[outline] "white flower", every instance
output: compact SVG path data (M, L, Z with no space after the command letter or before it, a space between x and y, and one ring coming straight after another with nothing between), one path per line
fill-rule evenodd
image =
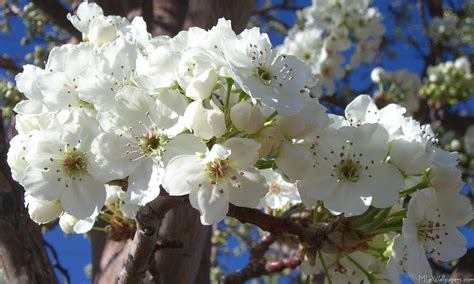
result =
M80 31L84 34L87 34L89 30L89 27L93 20L98 17L103 16L103 12L102 8L95 3L90 3L86 2L83 2L78 6L76 15L67 14L67 18L73 25L76 29Z
M305 179L301 180L298 185L300 194L303 202L306 206L313 207L318 199L324 201L324 206L336 214L345 213L346 216L359 215L364 213L370 205L379 208L386 208L392 206L398 198L398 194L404 185L404 180L400 172L392 165L384 161L388 148L388 132L378 124L364 124L359 127L342 127L338 129L329 128L320 135L318 140L309 148L315 157L313 166L307 174Z
M377 83L383 82L384 80L385 74L385 70L381 67L377 67L373 69L371 73L371 78L372 82Z
M166 149L166 144L172 139L167 134L167 129L175 124L173 120L169 115L167 108L160 108L151 97L139 89L133 87L125 86L116 96L115 110L108 112L101 112L98 117L104 131L94 139L90 150L96 158L91 165L97 178L104 182L128 177L128 188L122 199L134 205L143 205L157 197L160 191L159 186L164 173L162 156ZM179 145L183 152L188 154L187 149L193 149L188 145ZM200 144L201 140L197 139L191 142Z
M250 139L240 138L232 138L221 144L215 144L206 155L180 155L171 160L166 168L163 186L171 195L183 195L188 194L192 206L201 212L201 222L206 225L218 222L226 216L229 203L239 206L255 208L266 192L265 179L252 165L257 161L259 144Z
M254 28L245 31L237 38L233 38L227 39L223 47L224 54L230 65L234 75L233 78L245 92L255 99L259 99L267 105L274 108L280 113L286 115L297 114L304 106L304 101L300 91L304 89L311 76L310 70L304 63L293 56L285 55L278 55L272 47L266 34L261 34L258 28Z
M59 224L62 231L67 234L75 233L80 234L86 233L92 229L95 222L95 219L98 214L96 213L91 216L91 217L83 219L79 219L69 214L65 213L60 217L59 222Z
M400 274L408 274L415 283L423 283L420 277L425 276L428 280L432 275L432 271L428 261L425 255L425 252L423 248L417 247L412 250L408 249L401 234L394 237L392 247L392 254L387 264L387 269L390 276L390 280L394 283L402 283L400 279Z
M23 177L20 183L24 186L26 194L38 199L46 201L59 200L62 208L67 212L81 218L89 217L96 210L102 208L105 200L105 189L103 183L96 181L93 176L95 173L91 171L91 162L94 158L89 152L92 139L98 134L98 126L95 119L88 112L77 110L72 111L63 111L57 114L55 118L62 129L41 130L33 134L26 150L25 158L29 165L26 169Z
M422 249L430 254L433 259L443 261L449 261L462 256L466 251L466 239L456 228L467 220L472 218L472 207L469 211L463 210L452 211L452 205L446 206L445 201L431 188L426 188L416 192L412 197L409 203L408 208L407 218L403 220L403 231L402 236L407 247L410 252L416 252ZM467 213L469 218L464 215ZM409 258L408 264L411 263Z
M225 119L224 114L211 100L211 105L212 109L208 109L204 107L202 101L195 101L188 105L184 114L184 120L187 127L194 132L195 135L203 139L209 140L213 137L219 137L226 133L227 128L225 124Z
M290 204L296 204L301 202L301 198L299 196L296 185L295 183L291 183L287 181L283 178L282 174L277 171L274 171L270 169L266 169L261 171L262 175L266 178L266 181L268 185L268 192L265 196L260 202L260 206L263 207L267 206L273 209L281 209Z
M115 25L111 21L104 17L98 17L93 20L90 25L87 37L96 47L101 47L104 43L114 41L117 37L117 29Z
M251 105L249 102L243 101L236 104L231 108L230 113L230 118L233 124L237 129L249 134L254 134L264 127L265 119L260 109L257 105Z
M32 196L25 194L25 207L27 207L30 218L34 221L39 224L44 224L55 220L64 212L62 208L59 200L46 201L32 197Z

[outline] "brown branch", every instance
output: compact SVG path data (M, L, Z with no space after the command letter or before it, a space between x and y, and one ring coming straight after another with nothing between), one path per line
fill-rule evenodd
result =
M70 11L63 6L60 1L54 0L32 0L36 7L37 7L47 16L48 16L55 25L65 30L74 37L81 39L82 37L81 33L77 30L74 27L66 18L67 15Z
M157 237L157 233L166 213L173 208L187 201L187 196L181 197L173 197L162 194L153 201L142 207L140 209L136 217L137 229L133 239L129 255L126 263L119 276L118 283L124 284L141 283L145 276L150 261L156 248ZM165 192L161 189L163 194Z
M229 210L227 216L229 216L237 219L242 223L249 223L254 225L265 231L269 232L274 235L277 236L285 234L290 234L298 237L301 243L307 246L320 246L322 241L330 229L330 226L321 224L321 227L305 227L295 222L288 218L284 218L268 215L259 210L250 208L239 207L231 204L229 204Z
M22 67L21 67L15 63L15 62L12 58L5 56L1 55L3 56L0 56L0 68L3 68L13 73L14 74L20 73L22 71Z

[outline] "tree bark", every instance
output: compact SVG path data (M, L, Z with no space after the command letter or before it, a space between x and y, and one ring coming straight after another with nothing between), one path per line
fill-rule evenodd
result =
M24 205L23 190L19 184L12 180L10 170L6 162L7 145L4 135L3 123L0 110L0 221L0 269L2 269L8 283L56 283L58 282L46 252L39 225L32 222Z

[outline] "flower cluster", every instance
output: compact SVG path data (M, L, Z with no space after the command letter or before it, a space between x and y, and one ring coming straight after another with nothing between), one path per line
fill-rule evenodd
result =
M441 106L446 104L453 105L468 98L474 91L474 83L469 60L465 57L460 57L454 61L450 61L433 66L428 67L427 74L427 79L422 88L419 93L429 101L427 102L436 108L440 108Z
M317 75L321 83L314 88L314 93L320 95L324 86L328 93L333 92L335 87L334 80L343 78L346 72L342 65L345 61L345 52L350 49L354 49L349 63L346 67L350 69L357 67L360 63L372 63L381 42L381 38L385 32L385 28L381 23L381 15L377 9L369 6L369 1L343 1L339 0L323 1L314 0L312 5L302 10L299 15L301 24L290 30L288 36L280 48L283 53L295 55L310 66L313 74Z
M393 103L379 110L368 95L360 95L347 106L344 116L330 115L317 99L309 96L309 88L314 85L311 68L294 56L281 53L273 48L267 35L254 28L235 34L229 21L222 19L210 30L192 28L173 37L149 37L142 19L138 17L131 22L115 16L105 16L95 3L81 3L77 15L68 18L83 33L84 41L76 45L68 44L52 49L44 69L29 65L16 77L18 89L28 98L15 106L17 135L12 139L8 157L13 176L25 189L25 201L32 219L39 223L46 223L60 217L60 226L66 232L82 233L91 229L97 216L103 216L104 208L112 206L126 217L133 217L138 208L159 197L161 187L172 196L189 195L189 203L200 212L201 223L208 225L224 220L230 204L252 208L266 206L276 209L284 209L297 204L325 215L325 221L349 220L351 232L360 238L344 249L327 249L321 259L328 258L328 277L341 280L356 275L362 279L387 278L383 257L369 259L365 257L369 239L385 232L402 233L393 242L393 254L389 263L390 271L415 275L426 271L411 262L426 263L425 250L434 258L445 261L461 256L465 249L465 238L456 230L473 217L468 199L458 193L463 184L460 171L456 169L458 154L446 152L436 146L430 127L421 125L405 114L407 109ZM368 39L376 25L356 23L351 30L362 40ZM401 208L402 201L409 196L408 209ZM368 261L365 270L360 269L362 261ZM348 5L350 9L359 11L361 7Z
M399 104L406 108L411 113L416 113L419 108L419 100L418 93L422 85L421 80L418 75L407 70L400 70L392 72L387 71L380 67L377 67L372 70L371 75L372 82L379 84L378 96L383 96L383 100L387 102L394 102Z

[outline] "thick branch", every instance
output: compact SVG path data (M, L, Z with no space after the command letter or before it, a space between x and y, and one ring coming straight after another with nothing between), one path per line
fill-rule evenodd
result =
M72 24L68 21L66 17L69 12L69 10L62 5L60 1L54 0L32 0L36 7L42 10L51 20L54 24L63 29L73 36L80 39L82 35L79 31L74 28Z
M119 275L118 283L124 284L129 283L141 283L145 276L149 264L155 250L157 239L157 233L164 218L168 211L177 206L186 202L187 197L177 197L163 196L163 195L144 206L140 208L136 218L137 228L130 251L127 262Z

